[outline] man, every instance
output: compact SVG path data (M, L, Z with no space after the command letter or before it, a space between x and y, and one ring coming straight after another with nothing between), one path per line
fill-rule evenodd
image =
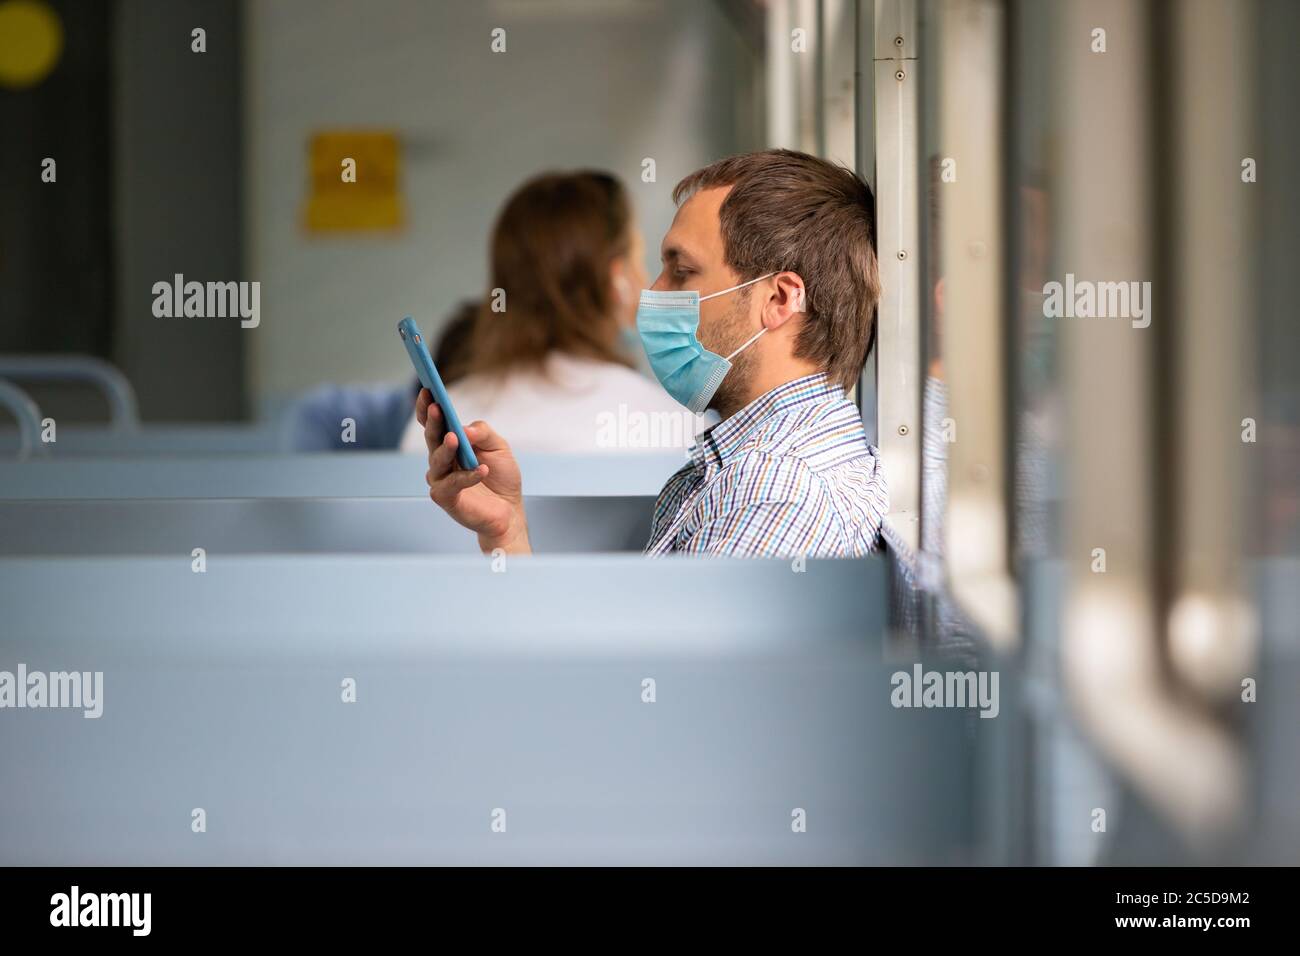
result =
M668 392L693 412L714 408L722 420L699 436L688 463L668 480L657 501L647 554L677 553L764 557L853 557L875 551L889 498L877 449L867 443L858 410L843 394L858 378L870 348L880 282L874 248L873 202L869 187L848 170L812 156L787 150L771 150L725 159L687 176L673 191L679 209L661 247L662 271L650 290L643 291L636 321L651 367ZM424 389L416 403L429 451L428 483L431 498L461 524L477 533L482 551L530 552L520 471L507 442L483 421L464 429L481 463L475 472L455 468L456 436L443 430L441 413Z

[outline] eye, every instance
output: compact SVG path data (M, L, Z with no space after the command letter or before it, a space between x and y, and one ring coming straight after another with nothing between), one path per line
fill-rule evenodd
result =
M674 273L674 277L679 281L685 281L690 276L694 274L694 270L679 267Z

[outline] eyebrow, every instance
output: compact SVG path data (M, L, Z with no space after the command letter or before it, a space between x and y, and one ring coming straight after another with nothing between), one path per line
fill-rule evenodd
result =
M676 244L664 247L661 254L661 261L666 263L673 262L679 263L684 262L690 265L696 265L698 261L696 257Z

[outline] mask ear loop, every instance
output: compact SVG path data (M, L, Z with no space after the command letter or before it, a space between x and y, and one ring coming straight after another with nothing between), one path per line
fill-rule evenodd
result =
M737 355L742 352L767 331L766 327L761 329L737 349L727 356L725 360L729 362Z
M777 274L778 273L774 271L723 290L700 297L700 302L735 291Z
M741 284L703 298L701 300L728 293L763 280L777 274L776 272L771 272ZM737 349L724 358L728 362L747 348L767 331L766 327L763 327Z

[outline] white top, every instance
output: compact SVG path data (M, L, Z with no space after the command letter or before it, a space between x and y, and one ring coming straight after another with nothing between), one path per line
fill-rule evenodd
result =
M658 383L622 365L551 352L540 370L521 370L501 376L471 375L449 386L448 393L463 425L483 419L517 451L584 454L602 453L659 452L688 448L708 421L702 416L695 416L669 396ZM402 437L401 451L426 451L423 432L413 416Z

